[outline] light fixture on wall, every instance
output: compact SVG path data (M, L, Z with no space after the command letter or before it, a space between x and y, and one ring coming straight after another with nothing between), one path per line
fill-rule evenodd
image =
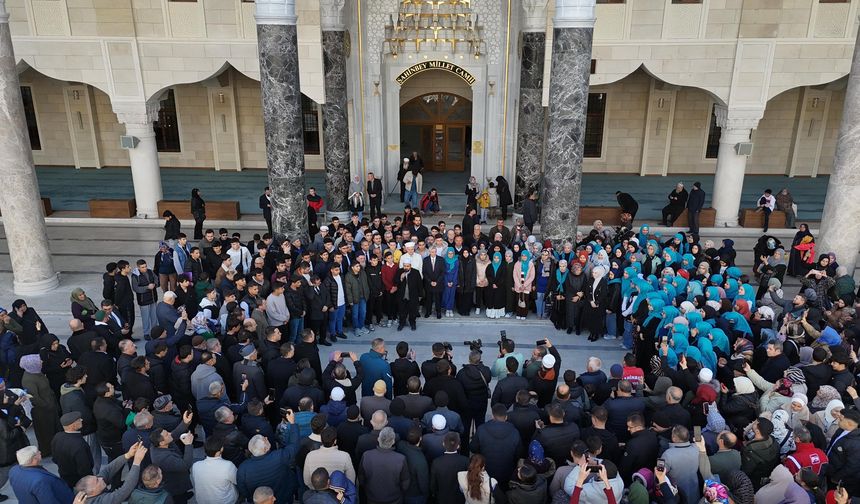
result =
M492 96L495 94L494 91L494 87L496 83L495 81L488 81L489 90L488 95Z
M466 49L478 59L482 56L481 52L477 52L474 48L484 43L483 28L479 22L479 17L472 9L471 0L400 0L397 15L389 14L385 30L385 37L383 41L383 53L387 52L393 59L410 43L415 43L414 54L422 54L422 44L432 42L432 51L439 51L439 42L451 44L451 53L455 54Z
M72 95L74 100L78 101L80 98L80 94L79 90L75 89L77 90L73 90Z
M811 104L812 106L812 108L817 108L817 107L819 103L819 99L818 97L814 97Z
M380 94L379 87L380 83L381 82L377 80L373 82L374 86L374 90L373 95L375 96L379 96Z
M219 92L218 95L218 99L220 104L224 104L225 102L225 96L223 92Z

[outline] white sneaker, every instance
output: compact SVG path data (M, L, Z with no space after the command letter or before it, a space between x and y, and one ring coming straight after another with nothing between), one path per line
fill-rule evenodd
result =
M511 313L507 313L503 316L506 318L511 318L512 314Z
M481 311L481 309L480 308L476 308L475 311L475 315L480 315Z

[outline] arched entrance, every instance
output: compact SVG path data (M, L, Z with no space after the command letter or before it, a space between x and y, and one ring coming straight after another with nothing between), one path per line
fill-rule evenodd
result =
M413 98L400 107L400 129L401 151L407 156L416 150L424 160L425 171L460 172L470 172L472 133L472 101L459 95L446 92L432 92Z

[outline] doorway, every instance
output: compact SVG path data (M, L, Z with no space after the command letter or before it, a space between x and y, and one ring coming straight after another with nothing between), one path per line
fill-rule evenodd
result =
M472 118L472 101L455 94L443 92L436 92L421 95L410 100L400 107L400 132L402 157L407 157L414 151L419 153L424 162L424 172L467 172L471 170Z

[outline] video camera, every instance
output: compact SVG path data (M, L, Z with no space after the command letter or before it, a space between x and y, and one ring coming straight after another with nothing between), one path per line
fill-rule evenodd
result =
M497 340L497 345L499 349L499 353L501 353L503 347L508 340L505 330L501 330L500 333L500 338L498 342Z
M467 341L463 341L464 345L469 346L471 352L472 351L476 351L481 352L482 350L482 340L480 339L475 339L477 340Z

